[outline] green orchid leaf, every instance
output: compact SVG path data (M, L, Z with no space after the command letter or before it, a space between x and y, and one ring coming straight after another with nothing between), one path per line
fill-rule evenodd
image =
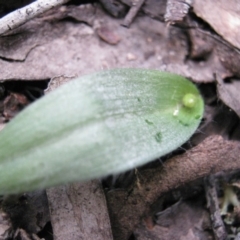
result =
M179 147L190 138L197 128L202 118L204 106L203 101L196 87L188 80L178 75L154 70L134 69L116 69L78 78L60 87L29 106L14 118L0 133L0 194L18 193L75 181L83 181L125 171L144 164L168 153Z

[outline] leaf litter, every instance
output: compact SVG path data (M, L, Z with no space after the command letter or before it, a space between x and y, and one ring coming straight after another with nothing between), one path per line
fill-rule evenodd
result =
M196 145L201 148L185 153L187 158L194 159L194 154L200 154L202 150L219 152L220 145L225 152L222 156L229 160L233 155L234 149L239 149L238 143L231 139L239 140L239 96L238 92L239 70L239 32L236 26L239 20L239 10L237 1L228 1L227 5L218 1L206 1L205 7L200 0L195 1L187 16L183 21L184 25L178 23L172 26L167 26L163 23L165 8L157 8L155 3L166 7L166 1L159 1L147 0L143 6L139 15L133 21L130 28L126 29L121 26L122 19L113 18L97 4L89 5L67 5L56 9L30 21L9 35L1 38L0 59L1 74L0 79L4 84L13 80L18 81L38 81L44 79L64 79L68 80L74 77L104 69L119 67L140 67L171 71L185 76L198 83L206 102L206 112L202 126L189 143L185 145L184 150ZM207 234L208 239L214 236L211 230L211 223L207 214L203 196L202 183L196 182L192 187L187 181L203 176L199 172L185 173L195 177L189 178L185 183L181 177L175 181L184 183L190 192L194 192L202 199L193 206L205 214L191 214L193 202L190 195L185 196L183 190L171 191L179 197L172 197L165 202L165 208L156 199L166 196L167 192L183 184L166 186L165 191L161 192L161 187L151 167L158 165L162 172L167 171L161 163L156 162L148 165L148 170L140 170L139 174L133 174L135 179L127 178L128 174L113 182L105 178L104 182L110 207L110 214L112 218L113 234L116 239L129 239L130 235L136 239L144 239L151 236L155 239L164 232L167 240L167 232L159 227L167 223L175 235L189 236L193 239L198 239L193 231L196 227L195 223L202 224L197 226L199 230L198 234ZM160 212L167 219L165 209L175 212L171 216L173 221L182 221L185 213L187 219L183 229L179 229L177 224L161 220L160 215L146 224L146 220ZM221 158L221 154L211 158L217 165L215 173L224 170L235 170L239 168L238 160L235 159L235 165L230 162L228 167L217 162L217 158ZM2 116L12 108L3 106L17 93L10 92L1 97L0 108ZM32 240L34 234L39 232L50 220L46 219L44 224L38 229L33 231L26 227L25 232L17 231L22 240L25 233ZM159 190L150 194L148 205L136 194L128 195L129 192L141 192L143 198L147 200L152 187ZM198 167L202 167L204 175L211 174L207 169L211 166L206 163L206 168L202 162ZM121 215L137 202L136 212L128 211L132 214ZM27 102L23 100L25 95L15 95L15 99L19 99L24 108ZM212 134L221 134L225 140L211 140ZM10 115L14 115L23 107L17 108L19 101ZM222 18L214 19L212 11L217 12ZM149 176L153 176L152 184L146 183ZM22 221L18 221L15 228L21 228ZM36 215L26 217L30 223ZM201 147L201 142L205 139L209 142ZM126 6L130 6L130 1L122 1ZM116 202L112 202L108 195L112 195ZM155 205L159 206L149 211L149 207ZM129 204L119 204L126 199ZM114 188L126 186L119 191ZM205 159L210 156L205 154L201 157ZM179 202L179 198L184 197L187 199ZM190 214L193 221L188 223ZM133 218L132 222L128 223L129 217ZM140 221L144 215L145 223ZM237 235L231 228L230 233ZM37 208L33 202L31 206ZM178 169L175 174L180 174ZM7 224L12 229L11 223ZM143 171L149 171L146 175ZM217 187L221 189L221 183ZM114 214L119 211L118 215Z

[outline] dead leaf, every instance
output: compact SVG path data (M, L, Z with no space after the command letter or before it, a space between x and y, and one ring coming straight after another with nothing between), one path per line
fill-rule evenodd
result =
M3 110L3 115L6 121L7 121L11 119L17 114L26 106L30 103L29 102L25 95L19 93L15 93L11 92L4 100L3 105L4 109Z
M214 28L213 29L227 41L237 48L240 48L240 31L239 33L240 25L240 9L239 0L227 0L229 1L221 0L222 1L216 0L204 0L206 1L199 0L195 0L193 3L194 12L195 12L197 16L201 18Z
M236 79L234 80L233 78L232 81L230 83L226 83L219 77L217 77L217 89L219 96L220 99L228 106L235 111L238 116L240 117L240 97L239 93L240 85L240 81Z
M43 17L30 21L15 32L16 35L12 35L1 39L1 45L8 46L0 51L0 67L2 70L0 80L5 81L15 79L29 80L50 79L55 76L64 75L70 76L75 75L81 75L98 71L104 68L139 67L171 71L192 79L198 82L207 82L214 81L212 69L212 66L207 63L199 63L190 61L186 61L188 41L184 32L180 29L172 28L168 28L162 23L145 16L137 17L132 24L130 29L126 29L120 26L122 20L112 18L96 7L95 19L92 26L84 23L73 23L67 18L62 21L48 21ZM96 29L100 26L102 22L107 23L109 28L114 30L122 38L119 44L112 46L105 44L94 34ZM130 52L137 57L135 61L126 61L126 55ZM25 32L29 35L25 42L23 38L17 36ZM11 44L14 46L14 51L9 51ZM66 10L69 15L73 8ZM151 38L151 44L147 41ZM149 0L146 4L149 6Z
M210 231L211 227L210 219L209 214L206 210L201 202L185 201L180 201L163 211L156 214L155 226L151 229L147 228L144 223L141 223L134 232L134 235L137 240L146 240L150 239L159 240L170 240L168 239L177 240L191 240L214 239Z

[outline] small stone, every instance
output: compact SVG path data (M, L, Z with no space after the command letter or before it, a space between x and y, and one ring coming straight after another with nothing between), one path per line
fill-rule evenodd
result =
M152 41L152 38L148 37L147 40L148 43L152 43L153 39Z
M133 61L137 59L136 55L132 54L133 53L128 53L127 56L127 60L129 61Z
M106 26L102 26L97 29L97 33L100 38L104 41L112 45L116 45L120 40L120 37L109 28Z

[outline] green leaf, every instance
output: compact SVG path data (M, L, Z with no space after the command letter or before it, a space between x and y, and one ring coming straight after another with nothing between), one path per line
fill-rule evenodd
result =
M144 164L172 151L188 140L198 127L203 113L203 101L196 87L191 82L180 76L174 74L152 70L134 69L118 69L102 72L92 75L81 77L62 86L25 109L0 132L0 194L18 193L79 180L83 181L125 171Z

